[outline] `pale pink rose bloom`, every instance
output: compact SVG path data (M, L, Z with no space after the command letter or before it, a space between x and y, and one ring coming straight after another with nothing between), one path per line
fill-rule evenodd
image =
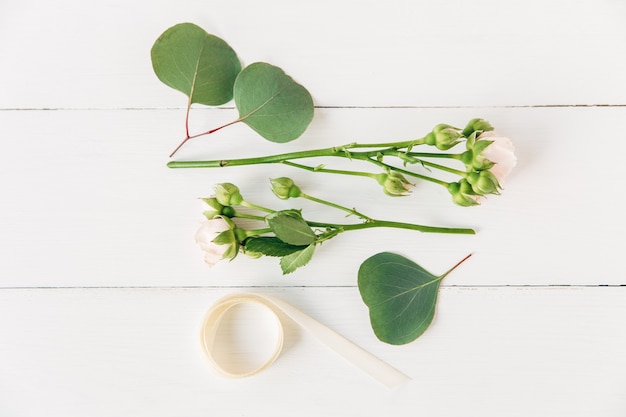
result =
M224 253L229 249L229 245L218 245L212 241L222 232L229 230L231 228L224 219L218 217L211 220L207 220L202 222L200 227L197 231L195 237L196 242L205 253L205 262L211 267L223 259Z
M487 140L494 141L480 154L495 164L490 170L498 180L501 186L504 180L515 166L517 161L514 151L514 147L512 142L508 137L496 136L494 131L482 133L476 140L486 139Z

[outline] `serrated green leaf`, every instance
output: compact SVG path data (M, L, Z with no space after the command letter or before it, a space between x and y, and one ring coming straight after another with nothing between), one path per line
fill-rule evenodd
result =
M313 117L314 107L311 95L303 86L297 83L281 69L266 63L258 62L246 67L237 77L234 87L234 100L239 112L240 119L267 140L274 142L283 143L296 139L306 130Z
M384 252L374 255L363 262L358 273L358 286L362 299L369 308L371 324L375 334L381 341L396 345L409 343L424 333L432 321L435 313L438 291L441 281L452 269L439 277L432 274L408 259L393 253Z
M296 269L305 265L311 260L314 253L315 245L314 243L308 246L304 249L294 253L284 256L280 260L280 264L283 274L288 274L294 272Z
M277 238L288 244L297 246L304 245L308 245L312 243L316 240L316 236L314 232L302 217L292 210L278 211L267 217L267 221L270 228Z
M302 246L290 245L275 237L269 237L264 236L260 237L255 237L247 240L245 246L246 250L257 253L260 253L267 256L282 257L302 250L306 248L306 246Z
M163 83L189 96L189 104L198 103L209 105L220 105L232 100L235 79L241 70L241 64L235 52L225 41L208 33L193 23L180 23L166 30L155 42L151 50L151 56L154 72Z

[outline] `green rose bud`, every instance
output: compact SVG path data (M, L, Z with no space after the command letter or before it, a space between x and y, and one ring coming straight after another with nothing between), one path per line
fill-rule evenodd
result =
M377 180L383 187L385 194L392 196L404 196L409 195L409 187L410 183L402 174L392 171L388 174L386 173L377 175Z
M479 196L473 191L471 185L464 178L458 182L448 184L448 190L452 196L453 201L458 205L466 207L470 206L474 206L479 204L478 200Z
M487 120L476 118L469 121L462 133L464 137L469 138L472 134L476 133L478 135L483 132L492 131L494 129Z
M472 189L476 194L480 195L495 194L499 194L500 185L495 175L486 169L485 171L474 172L469 174L467 178L468 183L471 185Z
M217 185L216 185L215 189L217 202L222 205L225 206L239 205L243 200L243 198L238 187L231 183L222 183Z
M285 177L279 177L281 178L270 179L271 187L274 194L279 198L285 200L291 198L296 198L302 196L302 193L300 189L294 182L292 179Z
M460 142L460 139L462 136L459 129L446 124L438 124L425 138L425 143L429 145L434 146L441 150L447 150L453 147Z

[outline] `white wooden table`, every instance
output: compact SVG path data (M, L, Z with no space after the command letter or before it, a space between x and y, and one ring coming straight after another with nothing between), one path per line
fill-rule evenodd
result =
M626 279L623 264L626 93L626 3L617 0L411 1L152 1L4 0L0 6L0 138L4 155L0 164L0 416L353 416L404 415L453 416L624 416L626 412ZM161 84L152 72L149 51L154 41L167 27L189 20L228 41L245 64L263 60L279 66L310 90L316 106L315 120L301 139L282 146L266 142L245 126L234 126L213 137L190 142L176 155L180 160L251 156L344 144L353 141L404 140L421 136L440 122L461 125L473 117L485 117L516 144L518 163L502 194L475 208L455 207L441 189L422 184L408 199L388 199L360 179L336 179L283 166L262 166L216 170L169 170L167 155L183 136L185 96ZM325 244L308 266L282 277L275 259L240 259L208 269L192 237L201 218L197 197L208 196L217 182L237 183L246 197L263 205L279 205L268 189L267 178L290 175L311 194L363 209L373 216L425 223L476 227L477 236L424 235L398 230L353 232ZM274 295L286 300L413 378L398 390L389 390L360 372L296 326L287 324L286 348L277 362L265 372L244 380L225 380L209 371L198 343L198 329L204 312L222 295L245 291ZM363 259L380 251L399 252L438 274L470 252L475 256L444 280L435 322L419 340L400 347L383 344L375 338L356 286L356 272ZM199 131L232 120L235 111L230 104L213 110L194 105L192 129ZM322 215L321 209L306 206L309 213Z

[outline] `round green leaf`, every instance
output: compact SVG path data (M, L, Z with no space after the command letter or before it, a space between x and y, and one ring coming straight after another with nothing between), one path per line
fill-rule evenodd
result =
M301 85L297 83L281 69L266 63L257 62L247 66L237 77L234 87L234 99L239 112L239 120L245 123L267 140L274 142L283 143L296 139L306 130L313 117L314 107L312 98L308 91Z
M369 308L371 324L375 334L381 341L391 344L397 345L409 343L418 337L428 328L434 316L439 286L443 276L439 277L432 275L420 266L406 258L392 253L385 252L374 255L363 262L358 273L358 286L362 299Z
M220 105L232 100L234 82L241 69L241 65L235 52L224 40L209 34L201 28L191 23L181 23L166 30L155 42L151 51L151 56L154 72L163 83L189 96L189 104L198 103L209 105Z

